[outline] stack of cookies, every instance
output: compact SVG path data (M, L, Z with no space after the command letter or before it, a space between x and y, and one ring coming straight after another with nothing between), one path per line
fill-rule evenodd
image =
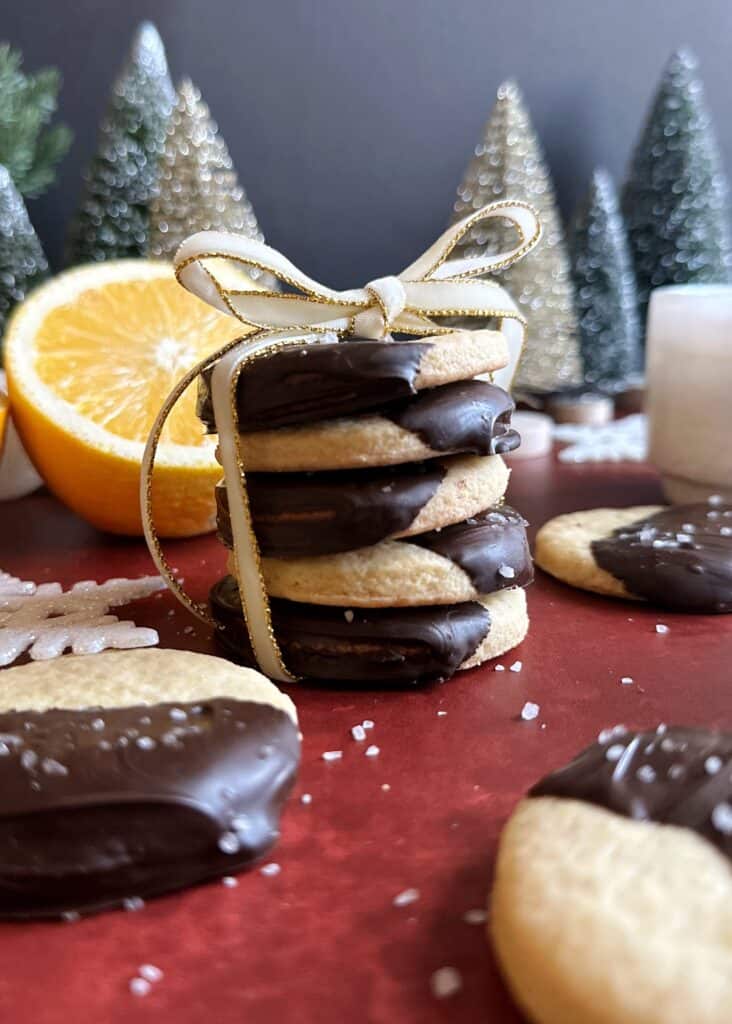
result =
M509 362L505 338L498 330L458 331L416 341L348 339L335 344L297 344L254 361L240 375L236 391L237 418L253 528L260 548L262 576L271 602L272 625L287 669L297 677L324 682L408 684L443 679L506 652L524 638L528 627L524 587L533 579L523 517L503 503L509 474L501 456L520 444L510 422L514 405L507 392L479 376L501 369ZM231 573L212 588L211 607L226 648L248 663L253 657L239 597L233 558L228 562ZM232 548L232 527L225 484L217 488L218 529L221 542ZM215 432L210 370L201 383L198 413L208 429Z

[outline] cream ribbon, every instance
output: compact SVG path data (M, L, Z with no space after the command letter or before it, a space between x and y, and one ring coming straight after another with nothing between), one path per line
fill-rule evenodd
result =
M521 259L536 246L542 231L534 209L521 202L503 201L486 206L447 229L427 251L397 276L378 277L361 288L337 291L310 278L278 251L255 239L211 231L197 233L182 243L175 257L176 276L183 286L216 309L230 314L254 329L326 330L366 338L388 338L392 332L421 336L447 333L453 329L437 322L434 317L466 317L484 320L496 318L509 346L509 363L504 371L498 371L493 378L499 385L510 388L523 346L525 323L507 292L494 281L473 280L479 276L502 270ZM510 223L518 233L515 247L501 254L449 259L463 237L479 224L496 219ZM215 272L216 261L221 259L258 269L279 279L291 292L237 289Z
M141 507L145 536L154 561L176 597L199 618L212 622L206 607L191 600L176 579L160 547L152 516L152 473L160 436L168 416L188 386L206 369L212 367L212 397L231 516L235 562L247 630L257 663L271 678L285 682L293 680L282 659L272 625L269 601L261 572L259 547L253 529L240 450L236 405L236 381L253 359L264 357L295 343L335 343L345 335L388 340L393 332L424 337L453 331L433 318L456 317L496 319L509 347L509 365L491 375L497 384L509 388L521 354L526 324L506 291L496 283L472 279L511 266L535 247L542 233L536 213L525 203L505 201L486 206L449 228L422 256L398 275L379 278L358 289L335 291L308 277L278 251L254 239L215 232L200 232L183 242L175 258L176 275L183 286L216 309L232 315L259 333L230 343L188 371L164 402L148 439L141 468ZM457 243L475 226L492 218L510 222L519 237L514 248L501 254L449 259ZM294 292L256 291L231 287L231 274L217 275L213 268L219 259L271 273Z

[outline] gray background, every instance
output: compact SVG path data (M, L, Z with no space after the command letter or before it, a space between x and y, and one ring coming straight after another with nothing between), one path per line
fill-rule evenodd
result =
M269 243L282 249L307 272L336 287L357 286L371 277L401 270L445 225L461 173L479 136L501 80L513 75L520 83L553 170L562 208L567 214L585 187L593 165L602 164L621 177L661 68L673 49L689 44L698 56L728 169L732 167L732 120L729 115L732 5L728 0L437 0L245 0L2 0L2 36L25 51L27 69L55 63L64 72L61 111L76 133L73 149L64 161L56 188L30 206L32 217L53 261L59 263L65 226L78 196L81 169L91 152L109 86L120 65L136 23L151 17L163 36L174 81L186 73L197 83L218 121Z

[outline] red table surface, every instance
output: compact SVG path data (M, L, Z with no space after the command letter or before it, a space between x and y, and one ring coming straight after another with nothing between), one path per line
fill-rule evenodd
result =
M265 877L256 869L240 876L236 889L214 883L149 902L140 912L112 912L75 922L0 925L0 1019L28 1024L125 1024L137 1022L290 1024L476 1022L516 1023L522 1021L500 979L481 926L467 924L462 915L486 903L500 828L530 783L571 757L608 725L655 726L657 722L732 725L728 694L732 617L685 616L575 591L540 573L530 592L531 631L527 640L500 663L523 662L523 671L496 673L491 664L430 688L406 692L340 691L292 686L304 735L302 766L295 790L284 814L282 839L268 858L282 865L277 877ZM142 542L104 537L43 494L0 506L0 567L29 580L72 582L149 573L152 565ZM557 513L598 506L654 503L661 494L652 470L633 464L568 466L549 458L515 463L509 498L536 526ZM162 645L212 651L210 635L166 594L136 605L135 621L158 628ZM190 590L202 597L224 559L212 537L167 545ZM431 973L445 964L459 969L463 984L460 993L440 1001L430 991ZM145 998L132 995L128 983L144 962L160 966L165 976ZM351 726L369 717L376 723L367 740L380 746L380 756L371 759L350 735ZM417 903L395 908L393 897L412 886L421 892ZM519 712L529 699L541 705L538 720L523 722ZM342 748L341 762L325 763L322 752ZM669 634L656 634L657 622L669 624ZM304 792L313 794L310 806L299 801Z

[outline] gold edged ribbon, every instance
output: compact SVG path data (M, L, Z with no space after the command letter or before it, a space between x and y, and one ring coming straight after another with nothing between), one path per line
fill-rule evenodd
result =
M201 373L213 366L212 397L219 438L219 449L231 515L234 557L244 618L255 659L262 670L272 679L288 682L294 679L284 664L272 626L271 610L261 570L261 557L252 522L240 445L236 399L238 377L254 360L294 344L333 343L348 335L389 340L392 332L423 336L450 333L453 329L434 318L459 317L497 320L509 346L509 364L492 376L496 383L509 389L520 357L526 324L506 291L495 282L478 281L473 278L510 267L537 246L542 229L533 208L521 202L503 201L488 205L447 229L428 250L399 275L375 279L362 288L336 292L307 276L276 250L257 240L218 232L201 232L182 242L175 259L175 274L183 286L219 311L228 313L258 332L252 336L232 341L188 371L164 402L151 431L142 460L140 496L144 533L153 560L175 596L188 610L207 623L217 625L206 607L192 600L179 584L163 553L153 522L152 481L155 458L164 424L183 393ZM491 218L509 221L517 232L517 244L505 253L449 259L458 242L476 225ZM261 270L291 288L292 292L242 290L225 284L214 270L218 259Z

